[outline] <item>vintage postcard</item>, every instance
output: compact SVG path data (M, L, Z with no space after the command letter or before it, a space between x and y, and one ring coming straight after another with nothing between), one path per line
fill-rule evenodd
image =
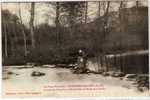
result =
M148 0L100 0L90 1L51 1L17 2L1 2L1 26L2 30L1 34L2 40L2 94L3 97L74 97L150 97L149 82L149 52L148 45L149 47L148 34Z

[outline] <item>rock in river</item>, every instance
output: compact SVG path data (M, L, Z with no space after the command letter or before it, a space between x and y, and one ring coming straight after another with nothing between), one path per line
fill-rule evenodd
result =
M31 75L32 76L44 76L45 74L45 73L34 71L33 71Z

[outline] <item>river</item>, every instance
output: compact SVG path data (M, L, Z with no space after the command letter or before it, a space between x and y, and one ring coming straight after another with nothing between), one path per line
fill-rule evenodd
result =
M91 95L88 95L92 93L94 94L90 96L94 96L150 96L148 92L144 92L144 93L139 92L132 86L132 82L123 80L119 80L121 79L108 76L110 77L105 77L99 74L91 74L93 73L87 74L74 74L69 70L71 69L63 68L54 68L49 65L49 67L45 68L40 67L28 68L24 68L20 69L19 67L24 67L22 66L3 66L3 76L2 87L3 85L2 92L4 97L32 97L37 96L35 97L55 96L59 96L57 97L66 96L71 96L75 97L82 96L89 96ZM81 91L72 91L68 92L64 91L65 92L53 91L44 91L43 88L44 86L53 85L67 85L65 84L75 85L79 85L98 84L102 85L105 89L100 91L100 90L96 92L92 91L85 92L85 90ZM40 91L40 94L38 95L20 94L11 95L11 93L9 95L9 92L22 93L20 92L24 91L22 92ZM33 71L37 71L45 73L45 75L44 76L36 77L31 76L31 75ZM8 73L11 72L13 73Z

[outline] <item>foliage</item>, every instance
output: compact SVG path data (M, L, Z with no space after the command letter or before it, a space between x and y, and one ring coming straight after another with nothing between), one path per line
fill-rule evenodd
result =
M119 16L113 16L119 13L118 11L114 12L108 12L107 16L100 16L93 21L89 23L80 23L84 21L85 7L85 2L60 2L60 12L59 19L60 23L63 20L62 17L67 19L68 26L61 23L60 27L54 26L50 26L47 22L34 27L35 49L31 49L31 37L30 30L26 26L21 23L19 18L15 14L11 14L8 10L2 10L2 41L3 51L2 49L3 55L3 64L24 64L28 62L36 62L44 64L65 63L74 62L77 56L77 51L80 49L84 50L88 55L90 57L100 54L105 53L101 51L105 51L106 54L111 53L123 52L134 49L148 49L147 45L148 41L147 37L148 33L148 20L147 13L148 7L130 8L122 8L121 12L122 12L123 19L119 19ZM23 36L21 32L23 26L26 35L27 43L27 48L28 52L27 56L24 55L24 51L23 47L24 45L23 40ZM5 56L5 45L6 47L5 41L6 35L7 33L8 57ZM60 38L59 37L60 44L58 49L57 42L57 32L59 32ZM107 19L108 29L104 31L104 25ZM138 13L135 13L135 10L138 10ZM128 15L124 14L126 10ZM135 16L138 16L135 22ZM121 28L124 31L120 31ZM56 6L55 4L52 5ZM124 16L126 19L125 21Z

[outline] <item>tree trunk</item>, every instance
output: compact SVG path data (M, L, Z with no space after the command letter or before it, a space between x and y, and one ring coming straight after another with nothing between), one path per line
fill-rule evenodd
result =
M103 25L104 31L104 38L103 38L105 42L106 35L108 34L108 30L107 32L108 28L108 25L107 27L108 21L108 16L110 4L110 1L107 1L107 7L105 12L104 15L105 19L104 17L105 21L104 19L104 27ZM107 71L108 68L107 67L108 67L106 63L108 62L105 62L105 64L106 66L105 65L106 69L105 71ZM103 50L103 54L105 55L105 50ZM105 56L103 57L105 58ZM106 61L107 60L105 60L105 61Z
M138 9L139 5L139 1L136 1L136 6Z
M18 43L17 32L17 25L15 21L14 24L12 26L12 32L14 35L14 40L13 38L14 42L14 54L16 55L18 50L18 46L17 41Z
M21 28L24 42L24 56L27 56L27 49L26 36L23 25L21 14L21 9L19 4L19 16L21 24Z
M26 35L23 29L22 31L24 42L24 56L27 56L27 46L26 39Z
M108 14L110 5L110 1L107 2L107 7L104 15L106 18L107 20L108 18Z
M4 23L4 28L5 40L5 57L8 57L8 53L7 40L7 35L6 26L7 26L5 22Z
M60 7L59 2L56 2L56 20L55 18L56 29L57 33L56 31L56 43L59 48L60 42L60 32L59 34L60 30L60 22L59 24L60 11L59 12Z
M139 24L137 23L138 21L138 13L139 1L136 1L136 8L135 21L135 25Z
M121 10L123 7L123 1L120 2L119 11L119 15L120 27L120 33L123 29L122 26L123 28L121 21L122 20L121 17L122 17Z
M87 18L88 6L88 2L86 0L85 5L85 25L87 22Z
M100 13L101 9L101 1L99 1L98 4L98 16L100 19L101 13L100 15L101 11Z
M35 3L33 2L32 1L31 6L30 19L30 29L31 37L31 41L32 49L36 48L35 47L34 33L34 16L35 10L34 12L35 8Z
M122 12L121 9L123 9L125 6L124 2L122 0L120 3L119 12L119 16L120 26L121 28L120 29L120 33L121 35L124 31L125 33L125 28L126 30L125 25L124 23L122 23L122 20L126 20L121 18L123 16L125 16L125 12ZM124 59L121 59L124 57L121 56L122 50L122 38L120 38L120 58L119 56L120 62L120 71L123 72L124 72L124 67L123 69L124 65L123 66L124 63Z
M74 12L75 9L71 9L69 13L69 18L70 22L69 20L70 26L70 40L72 40L73 36L75 29L74 31L75 25L74 18L74 14L75 10Z
M11 28L9 28L9 32L8 33L11 33L11 31L12 31L13 34L10 34L11 56L15 56L15 44L17 44L16 39L18 38L16 37L16 32L14 31L14 28L13 25L11 25ZM12 35L14 35L14 37ZM11 30L12 29L12 30ZM16 42L16 43L15 42Z

